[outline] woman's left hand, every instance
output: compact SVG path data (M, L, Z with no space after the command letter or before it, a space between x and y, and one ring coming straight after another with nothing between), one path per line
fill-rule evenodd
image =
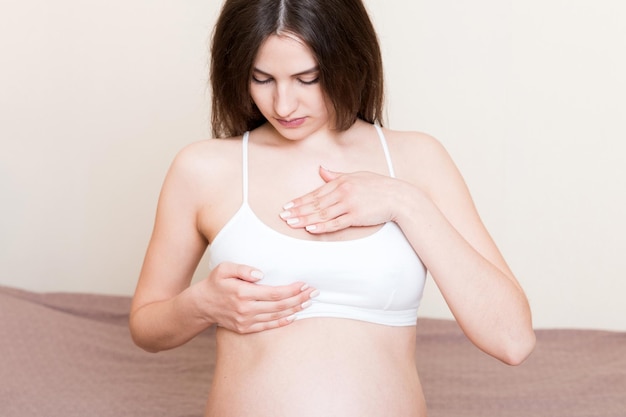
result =
M313 191L291 201L283 206L284 211L279 216L289 225L294 228L304 228L312 234L330 233L353 226L372 226L395 220L394 210L394 204L399 195L397 179L369 172L342 173L332 172L320 166L319 173L325 184Z

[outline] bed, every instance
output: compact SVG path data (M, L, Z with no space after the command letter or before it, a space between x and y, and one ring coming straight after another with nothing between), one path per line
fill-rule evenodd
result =
M146 353L132 344L127 326L130 297L66 293L36 293L0 285L0 417L44 416L49 417L125 417L182 417L201 416L214 365L214 329L210 329L180 348L156 354ZM418 322L418 345L416 357L429 409L429 417L544 417L626 417L626 333L594 330L537 329L537 347L531 357L519 367L506 366L480 352L467 341L454 321L420 318Z

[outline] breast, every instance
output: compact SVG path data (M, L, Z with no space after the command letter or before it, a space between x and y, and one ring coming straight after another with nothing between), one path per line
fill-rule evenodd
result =
M298 319L313 317L342 317L390 325L414 325L422 295L426 273L424 266L396 223L388 223L372 235L355 240L326 242L302 240L283 235L261 223L236 214L221 232L211 246L211 265L226 261L246 264L262 270L265 276L258 284L271 285L284 285L299 281L305 282L320 291L320 295L314 299L313 305L297 315Z

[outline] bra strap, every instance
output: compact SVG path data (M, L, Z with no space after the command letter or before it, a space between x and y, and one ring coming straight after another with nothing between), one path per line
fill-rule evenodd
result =
M392 162L386 139L384 135L381 127L377 124L374 125L378 133L379 138L384 152L388 167L389 173L392 178L395 178L395 173Z
M243 136L242 147L242 181L243 203L247 205L248 199L248 141L249 133L250 132L246 131Z

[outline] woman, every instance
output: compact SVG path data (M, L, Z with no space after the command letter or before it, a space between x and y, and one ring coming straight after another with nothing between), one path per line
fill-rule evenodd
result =
M206 409L206 416L425 416L425 402L414 361L417 310L428 268L466 336L482 350L509 364L522 363L535 345L528 300L480 220L461 176L443 147L434 138L416 132L398 132L382 128L382 66L376 35L361 0L227 0L217 23L212 47L213 130L218 139L192 144L179 153L168 172L159 201L155 226L133 301L130 325L135 342L149 352L178 347L212 325L218 325L216 369ZM209 243L212 268L207 278L190 286L192 275Z

